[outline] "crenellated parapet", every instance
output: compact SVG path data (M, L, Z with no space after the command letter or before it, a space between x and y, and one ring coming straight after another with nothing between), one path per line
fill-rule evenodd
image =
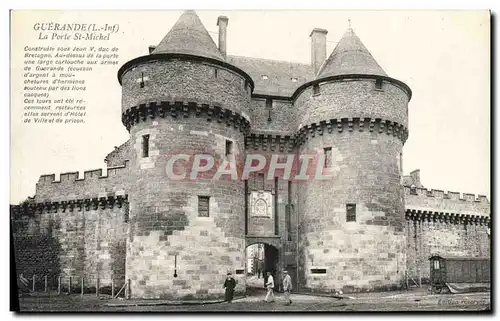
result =
M245 136L245 146L247 150L257 150L283 152L292 152L295 146L295 136L286 135L270 133L257 133L253 132Z
M407 209L405 215L406 220L419 221L438 222L442 223L459 224L482 225L489 226L491 222L490 217L481 215L456 213L440 211L425 210Z
M84 171L83 178L80 176L79 172L70 172L60 173L59 178L60 179L56 179L56 174L45 174L40 176L38 183L46 184L51 183L59 183L71 181L72 182L84 181L91 178L103 179L115 176L121 174L121 170L127 168L128 160L122 165L114 166L107 168L107 174L103 176L103 169L96 169L92 170Z
M96 197L81 199L73 199L61 201L54 201L31 203L27 203L19 205L11 205L10 209L12 217L16 217L25 215L29 216L37 214L41 214L63 212L61 213L77 211L79 212L102 209L103 210L107 209L120 208L128 201L128 195L124 194L110 193L108 196L100 195Z
M250 129L250 122L246 117L228 109L219 106L213 103L177 100L163 100L146 103L127 109L122 115L122 122L128 131L135 124L149 119L164 118L169 117L174 119L179 118L187 118L191 117L200 118L204 118L208 121L216 121L220 123L224 123L229 127L233 127L244 133L248 133Z
M415 195L413 196L427 197L437 199L445 199L457 201L468 202L476 202L484 204L490 204L489 201L485 195L477 195L470 193L465 193L446 191L434 189L418 188L417 187L413 188L408 186L404 186L405 195L410 196Z
M58 177L54 174L41 175L36 185L36 193L35 202L56 201L61 201L69 198L78 199L85 199L101 193L106 193L128 191L129 179L129 174L128 161L121 165L109 167L106 169L96 169L83 172L83 177L77 172L71 172L61 173Z
M404 144L408 137L408 129L404 126L395 122L385 120L378 118L342 118L340 119L332 119L310 124L300 127L296 135L296 141L299 146L301 145L310 138L327 134L358 131L361 132L372 132L389 135L399 138L402 142Z

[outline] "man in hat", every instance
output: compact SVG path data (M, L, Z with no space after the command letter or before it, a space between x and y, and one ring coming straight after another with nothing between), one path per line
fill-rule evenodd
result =
M227 277L224 283L225 293L225 301L229 303L231 303L234 295L234 290L236 285L236 281L235 280L232 276L232 274L233 273L229 272L227 273Z
M284 293L285 295L286 305L290 305L292 302L290 297L290 293L292 289L292 282L291 277L288 273L286 270L282 272L284 273L283 286Z

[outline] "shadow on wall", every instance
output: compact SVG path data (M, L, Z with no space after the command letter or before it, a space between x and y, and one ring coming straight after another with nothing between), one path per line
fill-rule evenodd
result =
M25 278L32 280L33 275L37 275L36 282L38 287L43 287L45 275L49 280L53 280L57 278L61 272L60 267L60 261L59 256L61 252L61 244L56 238L52 236L52 229L50 226L47 233L41 233L38 231L32 234L25 233L26 228L21 221L13 221L13 234L15 262L17 277L22 273ZM56 284L56 282L47 282L50 284Z

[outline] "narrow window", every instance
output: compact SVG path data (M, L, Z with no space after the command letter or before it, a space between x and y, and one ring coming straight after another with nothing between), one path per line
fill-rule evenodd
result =
M273 104L273 100L269 98L267 98L266 101L266 107L268 110L268 121L269 121L273 120L271 118L271 111Z
M258 186L259 185L261 186L261 190L265 190L265 183L264 174L262 173L258 173L257 178L258 182Z
M216 67L214 70L214 74L215 78L218 78L218 70Z
M313 86L313 95L319 95L320 93L320 86L317 84Z
M356 220L356 204L346 204L346 222L355 222Z
M434 262L434 269L437 270L440 268L439 262L440 261L436 260Z
M310 270L312 274L326 274L326 269L312 269Z
M383 88L383 80L381 78L377 78L376 80L375 87L376 90L382 90Z
M201 217L209 217L209 203L210 197L208 196L198 196L198 216Z
M292 207L291 201L292 193L292 183L289 179L288 184L288 203L286 208L287 210L287 217L286 215L287 223L287 237L288 241L292 241L291 233L292 229L291 223Z
M142 138L142 154L143 158L148 157L149 157L149 135L143 135Z
M324 158L325 156L324 163L324 168L328 168L331 167L332 147L325 147L324 150Z
M140 88L144 88L145 85L144 80L144 74L142 71L141 76Z
M232 154L233 144L234 143L230 140L226 140L225 145L225 155L228 156Z
M410 190L410 194L415 195L417 195L417 191L415 185L411 185Z

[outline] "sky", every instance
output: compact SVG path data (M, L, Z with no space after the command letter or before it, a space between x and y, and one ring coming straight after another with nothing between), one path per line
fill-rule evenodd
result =
M355 32L389 76L405 82L414 91L409 106L409 137L403 149L403 169L406 174L415 169L420 169L422 183L428 188L479 194L490 196L490 19L488 11L231 11L198 11L198 15L217 44L217 16L224 15L229 18L227 41L227 54L299 62L310 63L310 31L314 28L328 29L327 50L329 55L349 26L349 19ZM116 76L119 67L129 60L148 53L148 45L157 45L181 15L182 11L157 11L140 11L92 12L86 11L60 12L25 12L13 17L13 30L17 36L12 38L11 87L11 175L10 203L16 203L35 193L35 184L41 174L89 170L104 167L104 157L129 137L121 122L121 89ZM87 82L87 91L70 95L87 100L87 123L80 125L25 124L21 123L23 50L24 46L47 45L31 27L38 21L120 24L120 32L112 35L106 46L117 46L120 54L119 65L99 67L84 77ZM82 41L65 41L62 45L83 45Z

